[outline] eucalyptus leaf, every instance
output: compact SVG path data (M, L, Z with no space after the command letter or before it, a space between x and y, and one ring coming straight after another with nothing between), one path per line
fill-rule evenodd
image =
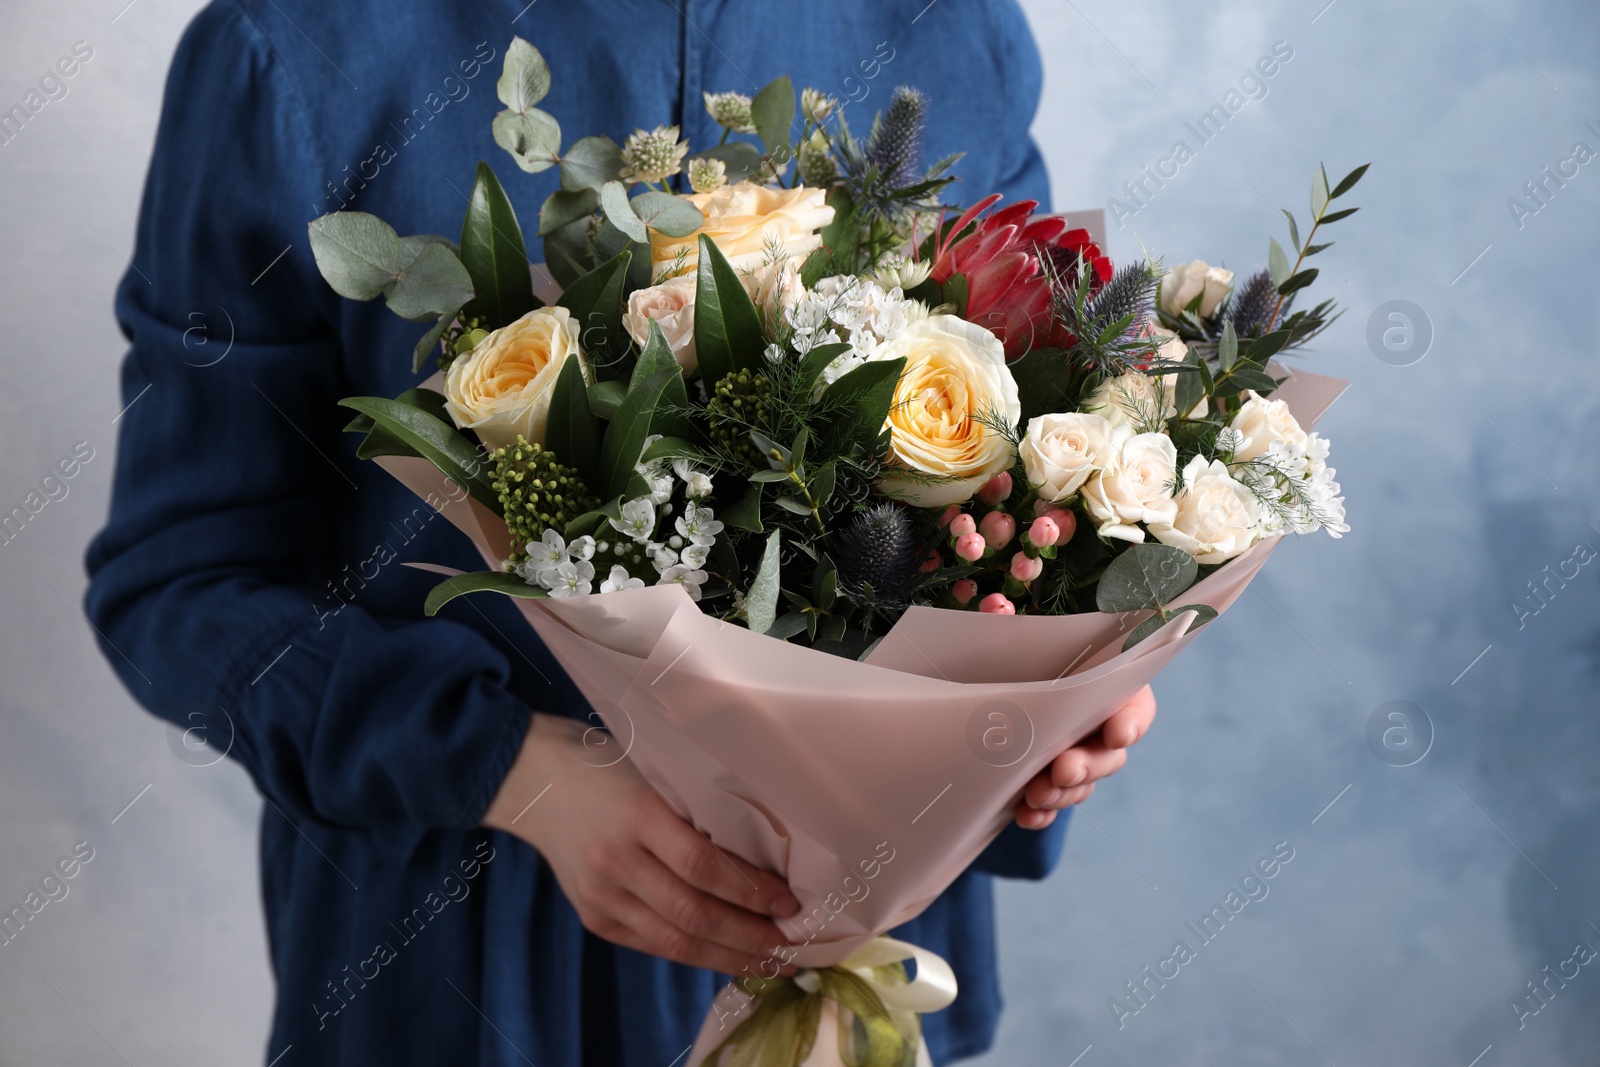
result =
M588 190L598 193L605 183L616 179L622 167L621 150L612 140L603 136L592 136L578 139L560 159L560 178L562 189L569 192Z
M518 575L500 571L483 571L466 573L452 576L437 585L429 592L424 605L424 615L433 616L446 604L457 597L476 592L491 591L514 597L538 599L548 597L547 591L540 586L530 584Z
M1196 612L1196 618L1190 621L1185 629L1185 633L1196 630L1218 616L1218 611L1206 604L1192 604L1168 610L1166 619L1159 614L1154 615L1142 622L1131 631L1123 646L1123 651L1129 650L1159 630L1172 618L1185 612L1192 611Z
M600 206L609 221L632 241L643 242L648 240L648 232L644 223L635 213L628 198L626 188L620 181L613 180L605 183L600 192Z
M409 264L413 258L391 226L375 216L364 212L340 211L321 216L309 223L309 238L315 260L324 278L339 295L354 300L370 300L380 295Z
M456 255L445 244L431 244L396 277L384 294L389 308L403 318L414 320L433 319L460 308L474 296L473 280Z
M1280 295L1286 296L1313 283L1319 273L1318 268L1309 268L1293 275L1278 284L1278 291Z
M1218 346L1218 358L1220 370L1226 371L1233 367L1238 355L1238 340L1231 320L1224 323Z
M501 75L496 84L496 91L500 100L513 112L524 113L541 101L550 89L551 77L548 66L538 49L519 36L514 36L506 54Z
M1274 285L1279 285L1288 278L1291 271L1290 263L1283 249L1274 239L1269 239L1268 271Z
M1364 164L1359 166L1342 178L1331 192L1331 198L1335 199L1345 194L1358 182L1368 169L1371 164Z
M784 509L801 516L807 516L811 515L811 509L802 501L797 498L785 496L776 498L776 503Z
M585 219L597 209L599 202L598 192L586 188L578 190L558 190L547 197L539 212L539 235L545 236L576 221Z
M1310 195L1311 215L1314 220L1320 220L1330 200L1330 194L1325 168L1320 164L1314 176Z
M1298 228L1296 220L1293 214L1287 209L1280 209L1288 222L1289 233L1292 245L1299 249L1300 246L1300 240Z
M1149 542L1132 545L1109 563L1096 588L1096 606L1099 611L1118 613L1156 608L1173 600L1192 585L1198 575L1198 563L1186 551L1170 546Z
M1321 224L1326 225L1346 218L1360 210L1359 208L1347 208L1327 214L1320 220Z
M630 202L634 215L648 227L668 236L682 238L700 229L704 222L704 215L691 203L682 197L669 193L654 190L650 190L633 197Z
M507 151L524 172L537 173L547 169L557 161L561 139L559 124L551 115L534 108L523 115L509 110L497 114L492 123L492 131L495 143Z
M779 564L781 531L775 529L769 536L759 565L745 597L747 625L755 633L766 633L772 626L775 620L779 589Z

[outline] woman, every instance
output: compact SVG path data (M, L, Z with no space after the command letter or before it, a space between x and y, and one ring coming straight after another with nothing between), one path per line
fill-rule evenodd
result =
M902 80L931 94L929 159L962 149L964 189L1048 201L1045 172L1027 130L1040 90L1039 57L1011 0L897 11L848 2L736 4L733 0L425 3L216 0L190 26L174 60L142 211L134 265L118 292L117 313L132 346L122 370L126 411L110 521L88 551L88 609L112 662L144 705L174 723L233 731L232 749L266 799L261 832L263 895L278 998L266 1060L291 1064L668 1064L688 1047L723 973L767 957L796 906L780 878L722 856L623 764L584 759L585 703L505 602L468 598L428 621L419 614L430 577L402 566L409 559L471 564L467 542L383 472L356 460L338 397L394 394L415 383L407 357L419 331L376 306L342 302L318 278L305 223L344 206L377 213L406 233L452 232L479 157L501 158L488 135L501 56L513 33L536 42L554 69L554 88L542 106L578 130L624 139L634 125L676 124L698 146L719 134L700 104L704 90L750 91L781 72L847 100L858 123ZM1040 832L1116 767L1155 713L1147 691L1086 744L1064 754L1030 786L1013 827L926 913L898 933L949 958L963 986L956 1006L925 1019L930 1050L940 1062L987 1048L998 1016L989 875L1042 878L1060 853L1061 828ZM558 172L525 175L500 167L528 231Z

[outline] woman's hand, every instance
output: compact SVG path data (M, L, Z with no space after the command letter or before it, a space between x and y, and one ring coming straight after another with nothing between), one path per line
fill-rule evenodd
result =
M789 941L769 917L793 916L800 906L781 879L720 850L676 812L625 759L608 766L593 766L581 759L584 723L537 713L518 757L482 822L487 826L518 835L542 853L586 928L606 940L678 962L734 975L749 967L749 974L770 977L780 972L775 952Z
M1078 744L1062 753L1028 783L1014 811L1016 823L1026 829L1041 829L1053 823L1058 810L1080 803L1092 794L1096 782L1116 772L1125 764L1128 748L1144 735L1156 715L1156 702L1150 686L1146 685L1108 719L1101 727Z

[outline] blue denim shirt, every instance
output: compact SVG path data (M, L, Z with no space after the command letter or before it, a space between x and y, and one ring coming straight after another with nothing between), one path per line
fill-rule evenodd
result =
M320 279L308 246L306 222L340 206L377 213L404 233L457 234L478 159L496 166L529 234L558 173L522 174L491 140L496 77L513 33L533 41L549 60L555 83L543 106L563 123L564 143L599 132L621 142L635 127L677 123L697 148L717 141L701 92L754 89L783 73L841 97L859 130L899 82L917 85L932 97L927 159L965 149L949 198L970 202L991 191L1048 202L1047 176L1028 130L1041 90L1040 59L1015 0L935 2L668 0L415 0L216 0L190 26L173 60L132 260L115 310L131 346L120 373L125 412L109 523L89 548L87 608L109 661L147 709L230 750L262 792L261 883L278 998L266 1060L293 1046L293 1065L497 1064L666 1066L687 1048L720 981L716 975L613 946L586 933L542 859L520 840L476 827L525 734L533 710L583 717L586 704L506 601L461 599L430 620L420 610L434 576L402 566L409 560L475 567L468 541L374 464L357 461L339 397L395 394L416 383L409 354L422 329L373 304L343 302ZM990 874L1040 879L1054 866L1062 844L1061 823L1044 834L1010 830L901 936L944 955L960 977L958 1002L924 1021L934 1058L941 1062L988 1047L998 1016Z

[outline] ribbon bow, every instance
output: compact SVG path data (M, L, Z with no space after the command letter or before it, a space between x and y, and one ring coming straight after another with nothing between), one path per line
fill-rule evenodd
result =
M838 1008L839 1061L847 1067L914 1067L921 1042L920 1013L942 1009L956 999L957 981L947 962L934 953L902 941L879 936L839 963L825 968L803 970L791 978L774 978L761 994L755 1011L702 1061L720 1067L800 1067L813 1052L825 999L832 1000ZM916 979L908 979L905 960L916 960Z

